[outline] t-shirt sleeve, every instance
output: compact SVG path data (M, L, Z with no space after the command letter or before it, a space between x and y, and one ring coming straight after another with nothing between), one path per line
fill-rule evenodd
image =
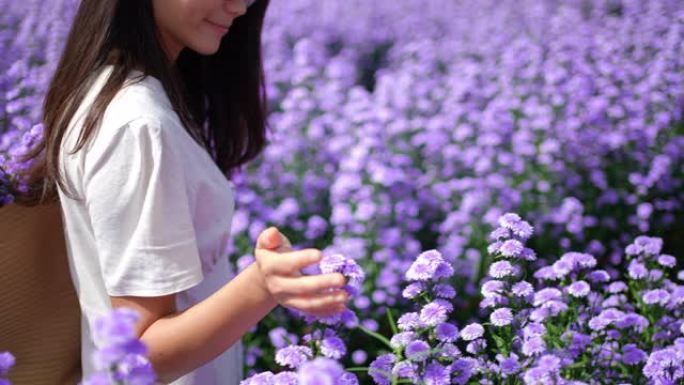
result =
M172 132L164 130L159 119L151 117L141 117L111 132L99 132L86 156L83 174L83 186L86 207L90 218L99 261L107 294L114 296L161 296L185 290L197 284L203 279L200 258L192 218L182 157L173 141Z

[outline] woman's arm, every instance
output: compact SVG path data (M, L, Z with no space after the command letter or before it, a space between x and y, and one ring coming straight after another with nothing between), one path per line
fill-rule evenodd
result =
M271 248L265 254L258 242L256 253L260 254L259 263L253 263L219 290L203 301L180 313L175 311L175 295L151 298L139 297L111 297L113 307L125 306L141 312L141 318L137 325L138 334L149 350L149 358L160 380L164 382L170 382L198 368L212 360L235 343L252 327L281 302L313 313L328 314L341 310L348 297L342 290L320 294L323 289L343 287L345 280L340 274L327 274L318 276L300 277L293 276L299 269L320 259L320 252L314 249L280 253L275 251L279 246ZM264 274L263 268L269 273Z
M258 281L262 279L256 264L252 264L223 287L203 301L180 313L175 312L175 295L154 298L134 297L112 297L113 307L125 306L136 310L141 313L141 323L137 324L141 341L148 347L148 356L161 382L170 382L198 368L215 358L235 343L252 327L278 304ZM154 320L161 313L168 314Z

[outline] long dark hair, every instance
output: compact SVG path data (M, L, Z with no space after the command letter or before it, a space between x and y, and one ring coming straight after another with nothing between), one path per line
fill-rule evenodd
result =
M159 79L182 123L193 138L208 151L218 166L228 177L242 165L256 157L266 144L266 99L261 48L261 31L269 0L259 0L248 8L247 12L233 21L230 31L222 40L218 52L205 57L189 49L183 49L174 65L163 50L154 20L152 0L82 0L76 15L63 52L45 98L43 115L44 137L26 156L35 162L25 175L30 189L17 200L25 204L36 204L57 199L57 185L69 196L73 195L67 188L59 169L59 157L61 142L69 123L87 93L95 74L106 64L113 65L113 71L86 115L77 145L70 153L76 153L89 141L110 102L123 85L130 71L135 69Z

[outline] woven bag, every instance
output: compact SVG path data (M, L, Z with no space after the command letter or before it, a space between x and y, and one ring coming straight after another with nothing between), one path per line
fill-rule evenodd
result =
M53 204L31 207L12 204L0 208L0 351L9 351L16 356L16 365L9 371L9 379L13 385L75 385L80 379L80 310L76 294L70 277L59 204Z

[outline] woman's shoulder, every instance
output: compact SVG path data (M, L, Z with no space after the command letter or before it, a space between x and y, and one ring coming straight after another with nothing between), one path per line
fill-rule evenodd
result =
M104 125L121 127L132 121L148 120L155 123L168 125L177 123L176 114L168 97L160 81L151 76L146 76L138 71L132 71L127 78L124 84L107 106L103 120Z

